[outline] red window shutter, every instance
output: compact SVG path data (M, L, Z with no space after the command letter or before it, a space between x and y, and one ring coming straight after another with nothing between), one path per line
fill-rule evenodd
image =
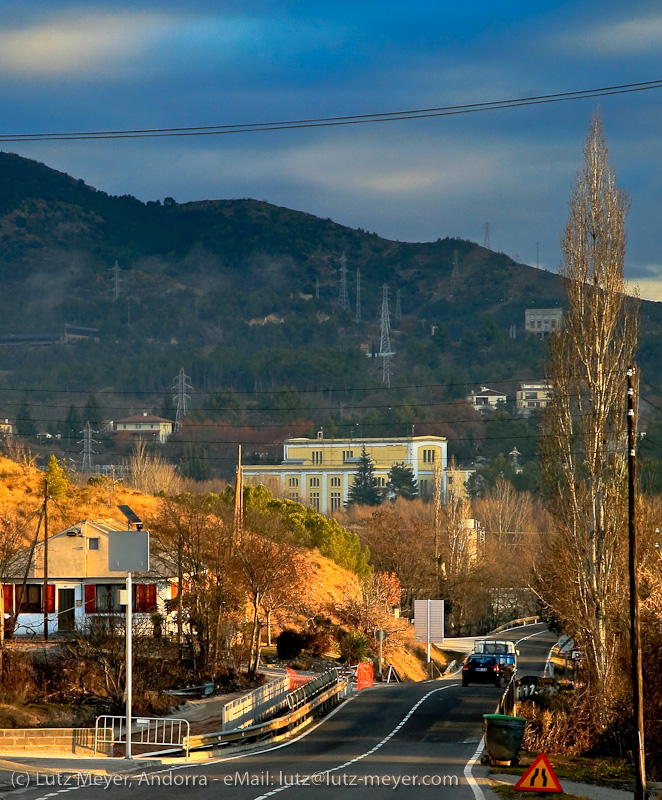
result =
M136 584L136 597L135 610L140 613L146 611L146 586L143 584Z
M174 582L170 584L171 588L171 599L176 599L179 595L179 586L178 582Z
M84 585L84 607L85 613L95 613L97 609L96 606L96 585Z
M47 584L46 610L46 612L50 614L55 612L55 585L51 584Z
M14 584L8 583L3 585L3 592L4 612L9 614L13 614L14 610Z
M146 611L153 612L157 610L157 588L156 584L148 584L145 586L146 592Z

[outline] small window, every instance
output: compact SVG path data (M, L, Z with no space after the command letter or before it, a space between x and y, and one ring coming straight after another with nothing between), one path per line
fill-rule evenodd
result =
M88 549L91 550L99 550L99 537L88 538Z
M310 492L310 503L316 511L320 510L320 492Z
M289 480L289 487L298 487L299 485L299 478L297 477L290 477Z
M320 481L319 477L311 477L309 483L310 487L319 487L320 485Z
M331 480L331 486L334 487L340 487L341 483L341 481L340 477L332 477Z
M339 510L341 506L341 492L331 492L331 511Z

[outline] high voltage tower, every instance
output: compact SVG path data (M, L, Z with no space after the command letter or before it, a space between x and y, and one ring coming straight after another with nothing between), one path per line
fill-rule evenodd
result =
M390 319L388 295L388 286L385 282L383 285L383 293L381 317L381 332L379 356L382 360L382 381L390 389L390 370L394 353L391 348L390 337Z
M183 420L187 416L188 410L188 403L191 397L187 394L187 390L192 392L193 388L188 382L191 378L186 375L184 369L181 368L173 386L173 397L176 401L176 412L175 427L178 431Z
M395 310L394 317L396 321L402 321L401 298L401 292L398 287L396 294L396 305Z
M113 274L112 281L112 287L111 292L113 301L119 300L120 294L121 280L119 276L121 271L119 265L116 260L114 267L110 270Z
M361 322L361 276L360 269L357 268L356 277L356 309L355 318L357 322Z
M83 449L82 453L83 457L82 466L82 473L91 472L93 467L92 456L97 451L93 451L92 446L94 444L98 444L98 442L92 438L92 434L96 432L92 430L90 422L88 421L81 432L83 433L83 439L78 442L79 444L83 444Z
M453 255L452 283L457 284L460 276L459 265L459 258L457 249L455 249Z
M348 311L350 310L350 306L347 283L347 260L344 250L340 259L340 286L338 303L341 308Z

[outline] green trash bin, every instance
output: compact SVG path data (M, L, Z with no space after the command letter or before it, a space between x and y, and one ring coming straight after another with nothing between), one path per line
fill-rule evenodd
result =
M526 719L521 717L514 717L502 714L487 714L483 716L484 724L485 743L488 756L492 761L505 761L513 763L518 763L518 755L524 735L526 723Z

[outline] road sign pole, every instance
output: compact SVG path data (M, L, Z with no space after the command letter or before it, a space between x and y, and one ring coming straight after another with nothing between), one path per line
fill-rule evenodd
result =
M132 579L131 572L128 570L126 581L127 602L126 607L126 676L125 684L126 688L126 752L125 757L132 760L131 743L132 715Z

